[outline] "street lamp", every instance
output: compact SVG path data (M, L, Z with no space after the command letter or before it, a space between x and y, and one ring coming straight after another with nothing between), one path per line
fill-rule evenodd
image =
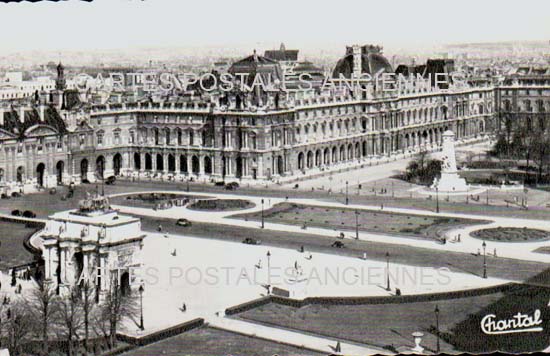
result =
M139 327L143 332L144 328L144 324L143 309L143 295L144 289L143 284L139 286L140 302L140 310L141 308L140 323Z
M385 257L386 255L387 269L387 285L386 289L387 291L391 291L390 281L389 272L389 262L390 256L389 252L386 252Z
M261 228L263 229L265 227L264 220L264 199L261 199Z
M346 183L346 195L345 204L348 205L349 203L348 190L348 186L349 182L347 180Z
M355 211L355 217L356 233L356 238L358 241L359 237L359 228L358 219L359 213L356 209Z
M437 304L434 311L436 319L436 334L437 340L436 349L436 353L439 354L440 352L440 340L439 321L439 315L440 311Z
M484 240L482 245L483 249L483 278L487 278L487 270L486 253L486 244Z
M267 262L268 266L267 270L268 274L268 284L270 284L270 260L271 254L269 250L268 250L266 255L267 257Z
M440 212L439 205L438 191L438 187L436 185L436 213L439 213Z

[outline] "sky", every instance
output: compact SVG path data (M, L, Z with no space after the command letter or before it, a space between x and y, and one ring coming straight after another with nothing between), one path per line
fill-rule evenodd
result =
M45 1L38 3L27 2L0 4L0 31L3 35L0 44L0 53L36 50L47 50L51 51L164 47L267 47L283 42L290 48L342 47L342 45L372 43L397 48L429 47L449 43L489 42L519 40L550 40L550 1L546 0L354 0L274 0L96 0L90 3L76 0L60 2Z

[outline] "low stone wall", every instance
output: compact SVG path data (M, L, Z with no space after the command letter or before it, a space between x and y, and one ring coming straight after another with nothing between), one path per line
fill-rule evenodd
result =
M226 309L225 315L235 315L270 303L274 303L299 308L309 305L353 305L376 304L411 303L418 302L427 302L450 299L464 298L483 295L509 291L513 289L518 284L514 283L509 283L490 287L448 292L424 294L378 297L380 296L352 297L309 297L302 300L276 296L270 296L257 299L231 307Z
M202 326L204 325L204 319L198 318L187 322L162 330L146 335L142 337L134 337L126 335L121 334L117 334L117 339L123 342L127 343L136 347L144 346L185 332Z

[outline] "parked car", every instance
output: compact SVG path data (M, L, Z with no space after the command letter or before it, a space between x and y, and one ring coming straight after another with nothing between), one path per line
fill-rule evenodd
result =
M330 246L336 248L341 248L345 247L344 243L340 241L336 241Z
M116 177L114 176L110 176L105 180L105 184L109 185L113 185L115 183L116 179Z
M35 218L36 216L37 215L33 212L29 210L27 210L22 213L22 215L23 217L28 218Z
M225 185L225 189L228 190L236 190L239 186L240 185L236 182L230 182Z
M12 192L11 196L15 198L20 197L21 197L21 193L17 192Z
M213 184L216 186L223 186L221 187L225 186L225 182L221 181L218 181Z
M11 213L12 216L21 216L22 214L20 210L16 209L17 210L13 210Z
M242 242L242 243L252 245L260 245L261 243L261 241L253 238L245 238Z
M191 222L187 219L183 218L181 218L177 220L176 225L180 226L185 227L191 226Z
M90 181L87 179L83 179L82 178L81 183L86 184L90 184Z

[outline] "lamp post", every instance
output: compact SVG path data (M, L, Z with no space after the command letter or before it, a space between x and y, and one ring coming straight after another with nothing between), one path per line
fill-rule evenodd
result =
M356 236L355 238L358 240L359 238L359 228L358 219L359 213L356 209L355 214Z
M268 250L266 255L267 257L267 262L268 266L267 270L268 276L267 283L270 284L270 260L271 254L269 250Z
M346 181L346 193L345 204L348 205L349 203L348 188L349 183L350 182Z
M140 307L141 311L140 318L140 323L139 327L143 332L144 328L144 324L143 309L143 295L144 289L143 284L139 286L140 302Z
M440 212L439 205L438 191L438 187L436 185L436 213L439 213Z
M390 256L389 252L386 252L385 257L386 255L387 269L386 273L387 275L387 285L386 289L387 291L391 291L390 281L389 272L389 262Z
M436 349L436 353L439 354L440 352L440 340L439 321L439 315L440 311L437 304L434 311L436 319L436 336L437 340Z
M189 180L189 176L186 181L186 191L188 192L190 191Z
M483 249L483 278L487 279L487 271L486 254L486 244L484 240L482 245Z
M264 220L264 199L261 199L261 228L263 229L265 227Z

